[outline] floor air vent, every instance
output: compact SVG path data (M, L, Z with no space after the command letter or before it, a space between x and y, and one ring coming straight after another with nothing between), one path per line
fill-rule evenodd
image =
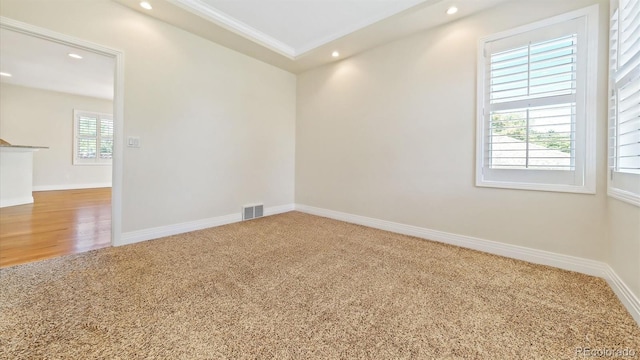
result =
M264 208L263 204L259 204L257 205L253 205L245 206L244 205L242 214L243 216L242 220L248 220L256 218L263 217L264 215Z

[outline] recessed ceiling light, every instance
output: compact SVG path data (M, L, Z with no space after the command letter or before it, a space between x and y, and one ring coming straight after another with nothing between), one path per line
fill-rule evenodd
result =
M339 55L340 55L338 51L333 51L331 55L333 56L331 57L339 57Z
M458 8L454 6L452 6L447 9L446 14L451 15L452 15L458 12Z
M84 58L80 55L73 53L69 53L68 56L75 59L81 59Z
M12 77L12 74L4 72L0 72L0 76L7 77Z
M148 10L152 10L152 6L149 2L145 1L141 1L143 2L140 2L140 6L145 9Z

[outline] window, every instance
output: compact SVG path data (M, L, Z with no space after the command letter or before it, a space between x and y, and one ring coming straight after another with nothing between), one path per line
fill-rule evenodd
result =
M631 0L620 0L611 17L610 41L609 122L609 163L608 194L613 197L640 206L640 2Z
M74 110L74 156L73 163L76 165L110 165L112 162L113 148L113 117L109 114L103 114L85 111Z
M595 148L597 57L597 27L598 5L583 9L481 39L479 46L478 79L478 112L476 185L481 186L532 190L595 193Z

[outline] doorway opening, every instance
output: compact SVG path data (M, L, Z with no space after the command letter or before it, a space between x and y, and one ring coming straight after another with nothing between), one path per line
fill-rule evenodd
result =
M91 250L106 246L118 245L121 235L123 151L123 52L0 16L0 32L3 48L2 75L2 116L0 120L0 133L9 143L0 148L3 153L11 151L11 145L32 145L45 147L34 154L32 179L33 203L21 205L4 202L0 210L0 267ZM32 60L25 60L27 55L32 56Z

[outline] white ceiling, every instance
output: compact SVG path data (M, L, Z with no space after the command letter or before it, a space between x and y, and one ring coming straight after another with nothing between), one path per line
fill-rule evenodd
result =
M112 58L31 36L5 29L0 29L0 72L11 73L11 77L0 76L0 82L16 85L60 92L106 99L112 99L114 88L114 72L115 64ZM74 59L68 56L69 52L82 55L83 59Z
M240 1L220 0L168 0L194 13L219 23L263 43L286 56L294 58L327 43L426 1L427 0L244 0Z
M150 11L140 7L140 0L113 0L136 11L171 24L232 49L294 73L299 73L318 66L354 55L358 53L410 34L446 23L510 0L146 0L154 7ZM459 7L459 12L450 16L444 13L452 5ZM335 49L341 53L337 60L330 56Z
M139 6L140 0L115 0L131 9L166 22L245 54L292 72L297 73L350 56L409 34L443 24L509 0L146 0L152 3L154 9L148 12ZM11 73L13 77L0 77L0 82L55 91L108 99L113 99L114 59L105 56L0 28L0 71ZM460 8L458 14L451 16L445 15L446 8L454 4ZM76 53L84 56L81 60L69 58L68 53ZM330 55L333 50L339 50L341 55L337 60Z

